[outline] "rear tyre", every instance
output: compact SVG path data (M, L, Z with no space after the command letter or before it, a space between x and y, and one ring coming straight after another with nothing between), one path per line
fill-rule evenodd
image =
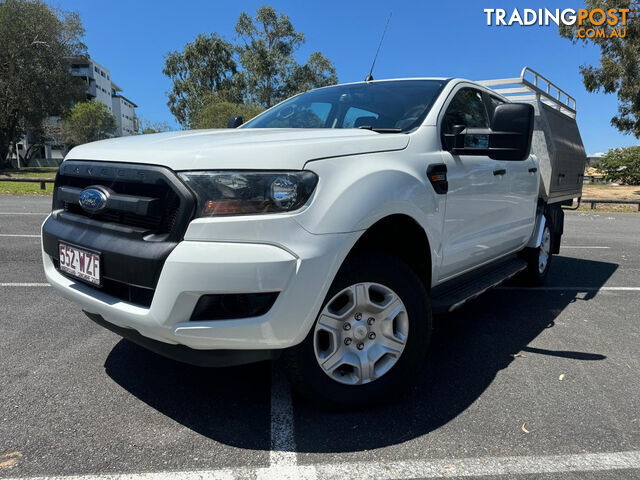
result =
M354 407L360 408L386 402L399 396L410 384L427 351L432 329L431 307L425 287L415 273L402 261L394 257L375 253L348 261L341 269L329 290L317 319L308 336L302 343L286 351L283 356L284 366L293 387L300 395L321 408Z
M550 268L552 257L552 248L553 236L547 220L542 235L541 245L536 248L527 248L524 253L528 263L525 276L528 283L533 286L539 286L545 283Z

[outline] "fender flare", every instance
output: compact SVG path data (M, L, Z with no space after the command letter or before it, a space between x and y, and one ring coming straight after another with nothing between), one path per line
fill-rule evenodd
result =
M542 237L546 223L546 218L543 212L539 212L537 216L535 226L532 234L526 246L530 248L537 248L541 245Z

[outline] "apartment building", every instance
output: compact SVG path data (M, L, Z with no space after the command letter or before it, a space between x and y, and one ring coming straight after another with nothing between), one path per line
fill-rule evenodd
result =
M135 114L135 108L138 106L122 95L113 90L112 93L112 111L118 124L117 136L124 136L131 135L136 132L138 128L137 121Z
M116 136L126 136L135 134L138 129L138 122L135 112L136 104L121 94L122 90L111 78L111 72L105 67L89 57L73 57L71 61L70 73L83 79L86 84L86 99L100 101L113 113L117 125ZM34 144L37 140L31 133L27 133L17 145L17 151L23 162L29 147L37 147L29 156L27 160L30 166L54 166L61 162L67 151L62 139L50 141L43 145ZM60 119L56 117L51 117L46 121L50 124L59 125ZM17 157L12 162L19 166Z
M94 99L100 101L112 111L112 101L111 97L112 91L110 71L93 60L85 57L74 58L71 67L71 74L80 77L87 83L87 99Z
M87 98L96 100L101 102L114 114L118 128L116 136L125 136L134 134L137 130L137 120L135 114L135 109L137 105L119 93L123 90L112 80L110 71L108 69L89 57L78 57L73 59L71 67L71 73L84 79L87 84Z

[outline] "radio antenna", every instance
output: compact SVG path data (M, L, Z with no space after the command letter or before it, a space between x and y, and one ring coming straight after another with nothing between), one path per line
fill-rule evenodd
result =
M365 82L370 82L374 80L372 73L379 53L386 33L387 31L392 14L392 12L390 12L390 14L388 18L377 50L375 55L373 61L370 71L368 75L365 79Z

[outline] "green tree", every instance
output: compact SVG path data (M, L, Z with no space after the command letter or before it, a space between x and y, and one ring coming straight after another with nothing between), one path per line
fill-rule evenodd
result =
M308 89L337 83L337 77L332 63L319 52L314 52L304 66L299 65L294 58L294 54L305 41L304 33L296 32L287 14L278 14L271 6L261 6L253 19L245 12L241 13L235 29L243 44L237 47L245 81L250 99L268 108L291 95Z
M77 103L63 119L63 130L67 143L71 145L78 145L102 139L108 138L114 134L117 128L116 120L114 116L107 108L104 104L98 101L86 101Z
M69 74L70 56L86 54L86 48L81 39L84 33L79 16L75 13L56 11L42 1L36 0L7 0L0 3L0 94L0 164L6 160L8 153L27 129L37 129L47 117L60 114L77 100L85 97L85 88L80 79Z
M30 145L21 157L21 165L27 165L32 156L43 146L47 144L50 144L58 146L64 146L65 142L65 137L59 117L49 117L42 122L41 125L34 127L29 130L30 140Z
M168 123L164 122L153 122L146 120L139 120L140 127L139 134L149 134L167 132L172 130L172 127Z
M168 94L168 105L172 113L180 124L185 127L189 127L193 119L193 115L202 107L206 98L213 93L221 93L228 96L227 100L241 101L241 95L238 91L236 75L237 65L234 56L234 47L216 34L207 35L199 34L193 42L186 44L182 52L174 51L167 55L163 71L173 82L172 90Z
M606 23L601 26L592 26L587 19L586 25L562 25L559 30L562 36L571 39L573 43L583 42L598 45L601 53L599 66L581 65L580 70L586 89L591 92L617 93L619 102L618 114L611 119L611 124L622 132L633 134L636 138L640 138L640 25L638 0L585 0L585 7L589 9L600 8L606 11L610 8L629 8L629 13L626 14L627 24L611 26ZM582 38L578 37L578 29L591 27L605 30L606 37ZM613 29L617 32L622 29L625 36L618 36L610 37Z
M264 110L262 107L250 104L241 104L222 101L211 101L199 111L192 126L194 128L204 129L207 128L226 128L229 118L233 116L240 115L246 121L256 116Z
M337 83L337 77L335 69L330 61L319 52L313 52L305 65L297 65L294 69L291 75L286 78L283 90L284 98L315 88L331 85Z
M271 6L259 7L255 19L243 12L238 19L236 30L240 44L233 45L214 33L208 36L201 33L192 43L188 43L181 52L174 51L167 55L163 71L173 82L172 90L168 94L168 106L182 127L225 126L217 116L226 111L232 111L250 119L257 111L256 106L267 108L288 97L306 90L337 83L337 76L331 61L319 52L312 53L305 65L298 64L293 55L304 42L304 34L296 32L287 15L277 13ZM211 104L221 102L227 105L216 107Z
M612 149L607 152L597 163L595 167L605 173L605 179L631 185L640 185L640 146L631 146L633 147Z

